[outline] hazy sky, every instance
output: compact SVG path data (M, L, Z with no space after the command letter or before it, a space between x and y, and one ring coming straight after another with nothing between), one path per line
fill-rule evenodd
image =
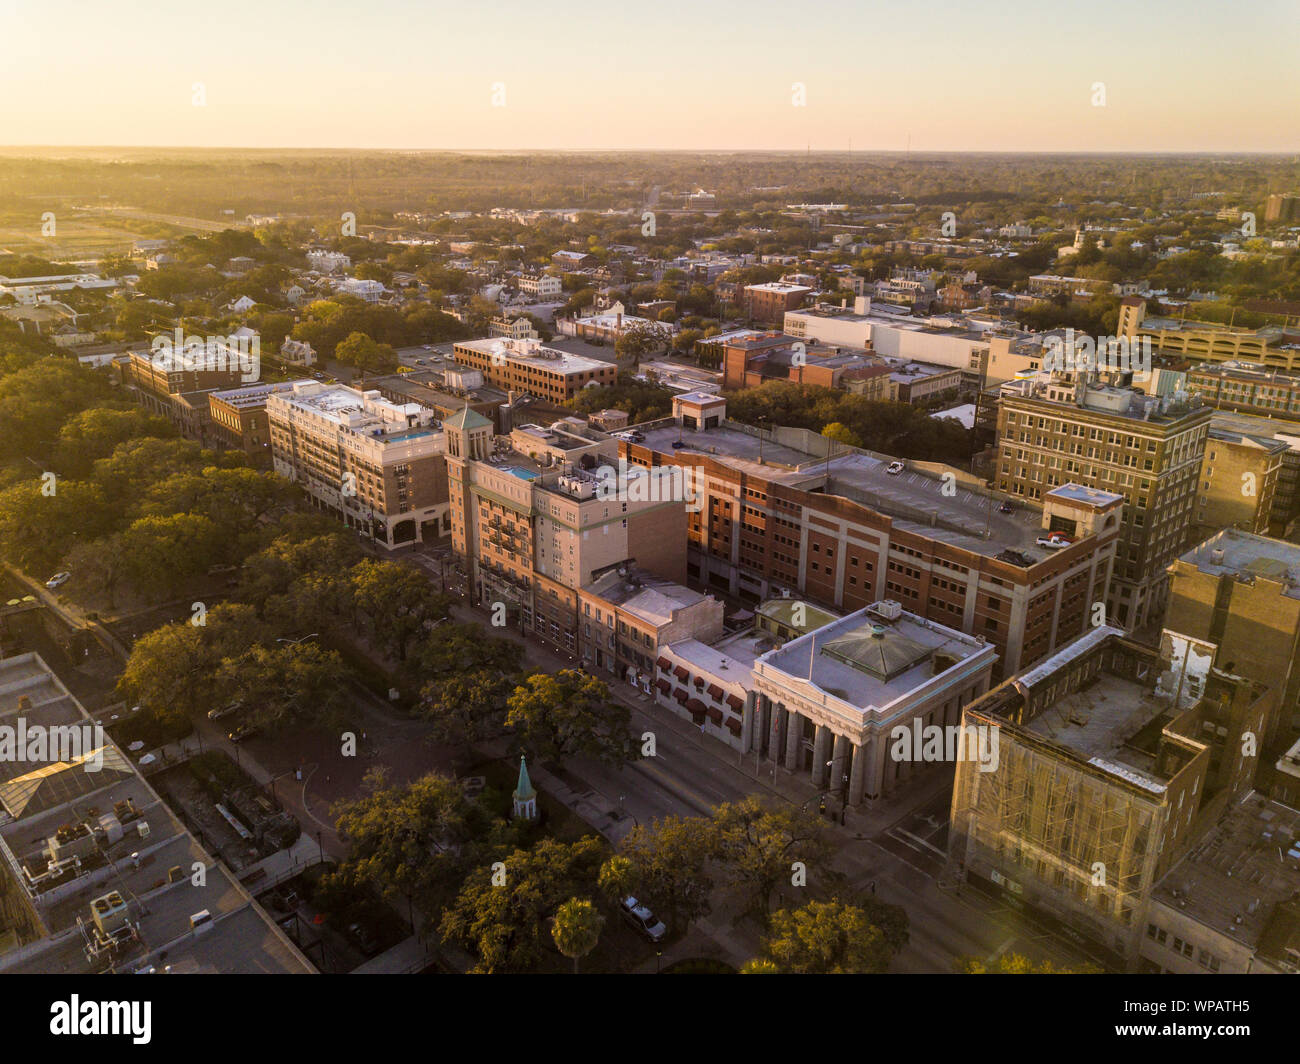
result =
M878 3L873 0L666 0L653 4L572 0L315 0L124 0L0 0L0 144L515 149L793 149L974 150L1295 151L1300 148L1300 1L1129 0ZM796 82L805 86L806 106L793 106ZM1105 106L1093 106L1096 82L1104 83ZM504 85L504 106L492 105L496 85ZM206 105L194 106L198 82Z

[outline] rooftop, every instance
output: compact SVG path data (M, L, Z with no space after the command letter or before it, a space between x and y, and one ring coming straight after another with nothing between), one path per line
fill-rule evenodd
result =
M810 686L857 710L884 709L954 666L987 650L991 659L992 649L977 638L898 609L895 617L888 616L889 604L877 603L800 637L764 655L757 664L761 674L791 686Z
M467 341L457 341L456 349L466 348L492 357L526 365L540 365L550 371L565 374L609 369L610 363L566 352L534 340L517 340L502 338L491 338Z
M1286 596L1300 599L1300 545L1234 529L1224 529L1181 556L1181 561L1195 566L1200 572L1218 577L1229 575L1242 582L1252 582L1259 577L1282 584Z
M1040 533L1041 511L1020 502L1012 514L999 514L995 500L958 486L952 497L941 494L942 478L909 469L896 476L886 472L890 459L851 450L830 459L766 439L728 423L718 428L693 430L667 423L644 429L644 446L670 456L680 453L702 453L740 472L795 488L845 497L891 517L897 527L980 554L995 556L1010 548L1037 562L1055 553L1035 544Z
M634 566L623 566L608 571L585 586L583 590L657 627L668 624L676 611L702 602L708 596L672 581L664 580Z
M5 764L0 832L0 872L31 898L41 923L39 937L10 954L0 955L0 971L85 974L108 966L107 954L89 962L78 921L90 925L90 901L116 890L127 902L126 916L136 927L136 938L115 955L116 970L134 970L166 950L168 963L209 971L310 973L313 968L227 869L206 852L158 796L127 755L92 727L92 719L38 655L25 654L0 661L0 726L17 729L20 715L26 727L71 725L93 742L102 741L103 769L90 772L90 762L43 760ZM80 865L69 862L56 874L51 868L51 838L59 838L79 856ZM190 931L190 916L205 909L213 916L212 930L200 937ZM195 887L187 873L196 861L207 866L207 883ZM179 865L187 872L178 883L168 882L168 869ZM30 698L30 706L18 707L19 695Z
M1254 792L1227 810L1221 819L1153 888L1153 898L1252 948L1258 948L1276 929L1284 914L1277 911L1300 891L1300 856L1296 856L1300 838L1300 813Z

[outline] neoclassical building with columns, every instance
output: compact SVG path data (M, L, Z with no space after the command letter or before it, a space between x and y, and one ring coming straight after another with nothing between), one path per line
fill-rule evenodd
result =
M756 661L742 720L741 749L797 773L808 773L814 785L839 795L847 783L849 806L891 794L902 783L925 766L891 756L891 732L898 727L960 726L963 708L989 689L997 649L986 641L904 611L898 602L884 599L768 652Z

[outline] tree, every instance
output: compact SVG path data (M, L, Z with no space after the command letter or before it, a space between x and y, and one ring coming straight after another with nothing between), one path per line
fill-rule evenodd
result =
M127 582L141 594L154 599L164 599L177 595L191 582L225 559L229 544L221 538L216 526L208 517L198 514L174 513L168 516L148 516L137 519L121 535L118 541L129 562L126 571Z
M207 611L204 625L196 625L187 620L162 626L149 632L135 641L117 686L118 693L141 704L146 712L166 727L183 727L193 715L214 708L213 674L225 658L240 654L265 634L251 607L235 603L222 603Z
M545 837L530 849L516 849L495 868L481 864L471 871L453 903L445 911L439 928L445 942L458 943L479 956L474 972L489 973L529 970L542 956L542 933L547 918L566 900L591 888L605 852L604 842L594 836L586 836L571 844Z
M577 670L565 669L553 674L539 673L526 677L509 697L506 724L519 732L521 742L544 761L573 756L585 756L618 765L630 759L629 711L620 703L614 702L604 682Z
M434 592L427 579L408 565L390 561L366 559L354 566L350 573L355 608L368 622L377 647L387 653L395 652L398 661L405 661L412 641L433 622L447 617L449 601L444 595Z
M598 887L609 900L618 903L628 896L633 890L635 881L632 861L624 855L615 855L604 862L600 869L597 882Z
M641 359L666 350L671 341L671 330L662 324L654 323L628 327L615 342L615 351L619 358L631 360L635 366Z
M739 974L781 974L781 970L776 963L766 958L753 958L743 964L739 970Z
M396 352L389 344L377 342L363 332L352 332L335 347L334 356L337 361L355 368L363 383L367 373L391 373L395 371L399 363Z
M620 842L619 851L629 862L630 889L650 902L653 909L668 916L670 927L683 930L692 922L709 913L713 882L708 873L709 862L718 852L718 834L714 822L697 818L682 818L673 816L658 820L650 828L636 827Z
M1060 966L1049 960L1044 960L1036 964L1022 954L1014 953L1004 953L994 962L975 956L959 957L954 964L955 971L962 974L1103 974L1103 969L1090 963L1074 966Z
M574 962L574 974L578 973L580 959L588 954L595 948L605 920L590 900L581 900L575 897L568 900L557 910L552 926L552 935L557 948Z
M299 642L273 646L253 646L236 657L225 660L216 672L216 681L223 691L250 707L247 720L270 731L282 731L289 725L308 724L333 729L346 726L355 711L346 691L351 672L336 651L327 650L312 642Z
M719 859L734 890L747 899L751 911L765 917L770 910L771 896L781 882L790 882L794 862L802 864L807 877L831 875L832 848L817 817L803 809L774 803L758 796L749 796L737 802L724 804L714 809L714 820L719 839Z
M91 471L94 461L109 456L119 444L142 437L173 438L176 434L174 428L166 420L135 405L125 408L96 407L79 412L65 422L59 432L58 458L61 466L69 475L85 476Z
M763 958L771 962L779 972L787 974L878 974L887 971L893 953L880 929L872 925L863 909L837 901L823 902L813 900L801 908L790 910L783 909L773 914L769 932L764 940Z
M838 422L833 422L822 428L821 435L831 440L855 447L862 447L861 440L849 429L844 425Z
M436 741L467 749L475 744L498 737L504 732L506 702L515 687L515 679L483 669L473 669L430 681L422 689L422 711L434 725L431 737Z
M369 885L388 898L401 897L420 908L427 929L436 924L439 911L452 899L462 880L476 840L484 840L495 830L492 816L481 801L468 799L460 782L433 772L404 785L388 786L382 769L371 769L364 780L362 797L337 804L333 809L340 837L348 844L348 852L336 874L343 883Z

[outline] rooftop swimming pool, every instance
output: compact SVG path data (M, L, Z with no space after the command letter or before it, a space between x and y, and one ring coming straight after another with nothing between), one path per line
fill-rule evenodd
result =
M538 474L523 468L515 467L507 467L505 471L518 478L529 481L538 479Z

